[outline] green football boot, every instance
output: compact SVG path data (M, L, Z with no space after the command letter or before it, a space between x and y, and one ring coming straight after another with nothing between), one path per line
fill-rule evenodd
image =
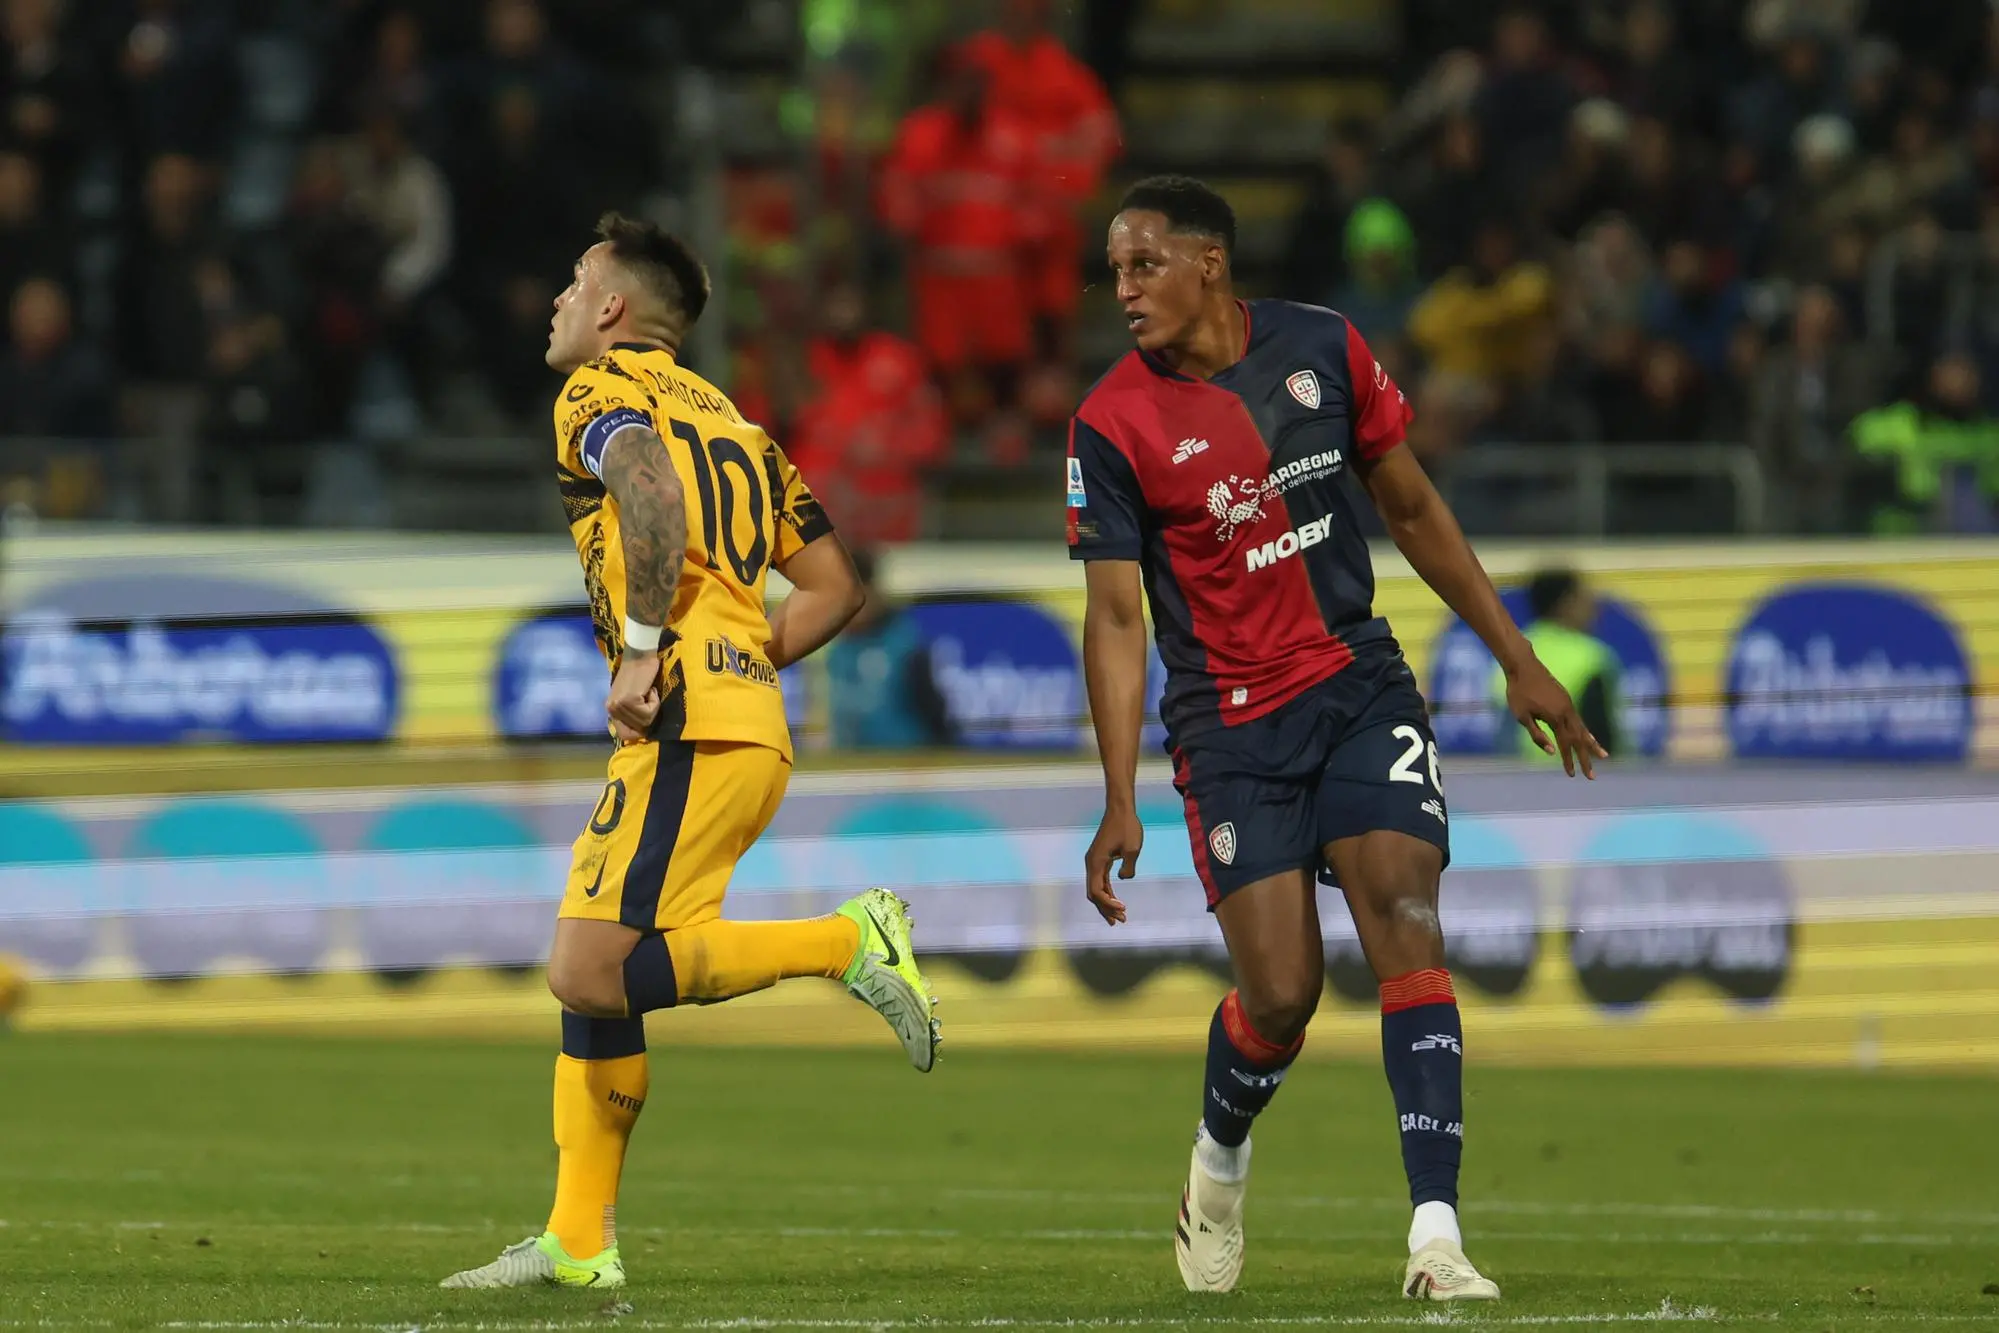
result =
M569 1257L553 1233L545 1233L508 1246L493 1262L479 1268L459 1272L441 1281L441 1288L490 1289L543 1285L604 1289L624 1287L627 1277L616 1245L583 1262Z
M836 912L854 921L860 930L860 945L842 980L851 994L881 1014L898 1036L913 1066L924 1073L933 1069L941 1039L941 1027L934 1013L937 1002L918 966L911 939L912 922L906 904L892 892L875 887L840 905Z

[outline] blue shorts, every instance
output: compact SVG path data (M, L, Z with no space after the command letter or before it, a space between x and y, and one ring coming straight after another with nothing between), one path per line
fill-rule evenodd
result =
M1323 849L1331 842L1379 830L1400 831L1436 845L1449 863L1448 813L1427 707L1406 661L1398 654L1377 662L1358 661L1260 718L1197 736L1172 749L1176 787L1183 799L1194 861L1211 909L1235 889L1282 872L1297 870L1328 875Z

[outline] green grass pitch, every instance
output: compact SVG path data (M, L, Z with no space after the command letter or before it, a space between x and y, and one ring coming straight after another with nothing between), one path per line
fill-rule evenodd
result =
M1443 1311L1397 1297L1406 1209L1387 1093L1377 1068L1305 1062L1258 1129L1246 1275L1234 1296L1194 1298L1179 1290L1169 1230L1197 1113L1200 1067L1193 1056L958 1053L927 1079L908 1070L892 1047L862 1053L653 1049L651 1094L627 1169L621 1234L633 1282L621 1299L567 1291L441 1292L438 1278L540 1228L551 1183L547 1046L237 1037L12 1037L0 1049L0 1328L769 1329L1518 1327L1696 1322L1706 1327L1839 1330L1908 1325L1998 1329L1999 1177L1999 1083L1982 1078L1666 1071L1564 1072L1471 1068L1465 1214L1472 1256L1506 1288L1497 1308Z

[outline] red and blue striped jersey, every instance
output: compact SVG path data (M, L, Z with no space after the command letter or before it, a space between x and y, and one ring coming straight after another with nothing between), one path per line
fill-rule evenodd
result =
M1204 382L1178 373L1143 351L1126 354L1086 395L1070 423L1067 539L1073 559L1138 561L1167 678L1161 713L1171 743L1267 714L1365 654L1397 652L1387 621L1373 615L1374 577L1367 544L1355 520L1352 465L1380 457L1402 442L1412 411L1358 333L1341 315L1325 309L1281 301L1246 302L1247 347L1241 360Z

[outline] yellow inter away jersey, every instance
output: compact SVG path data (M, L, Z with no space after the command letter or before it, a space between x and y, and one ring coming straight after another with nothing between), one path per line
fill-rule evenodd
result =
M680 739L757 743L793 755L776 671L766 655L771 630L764 610L769 569L833 528L799 474L761 427L745 421L726 396L657 347L622 343L572 373L554 407L559 483L567 518L582 563L596 637L613 669L622 653L627 596L619 512L598 474L610 436L628 425L648 425L662 441L684 488L689 543L661 656L666 685L662 737L678 732Z

